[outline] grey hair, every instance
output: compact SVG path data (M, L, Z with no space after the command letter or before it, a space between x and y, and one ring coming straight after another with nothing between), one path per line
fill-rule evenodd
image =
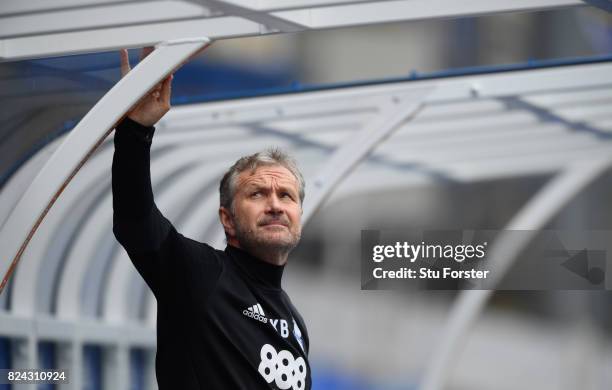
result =
M249 170L253 172L258 168L262 166L272 166L276 165L283 166L291 172L298 182L300 204L302 204L305 196L305 181L294 159L278 148L271 148L264 151L242 157L235 162L224 175L221 180L219 189L220 193L220 205L233 213L233 201L236 191L236 184L238 176L243 172Z

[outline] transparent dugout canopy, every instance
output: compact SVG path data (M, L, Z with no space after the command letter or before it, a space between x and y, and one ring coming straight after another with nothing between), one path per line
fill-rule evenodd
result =
M415 79L308 88L253 97L178 105L158 124L151 157L154 190L159 207L183 234L219 247L224 238L216 216L218 179L237 157L274 145L287 149L299 162L307 179L306 221L324 204L351 194L382 188L407 188L434 181L468 183L519 176L550 175L612 156L612 64L608 58L557 62L448 75L432 75ZM42 59L59 55L99 52L205 35L217 39L406 20L462 16L583 5L582 1L477 1L463 7L452 1L256 1L208 1L207 6L189 1L108 2L67 0L54 2L7 3L0 6L0 60ZM8 294L0 294L0 307L28 318L42 312L65 321L94 317L120 324L136 324L150 330L140 334L139 343L154 344L155 300L112 237L112 214L109 171L112 154L112 135L92 154L57 199L22 254L23 267L13 277ZM50 104L59 92L73 98L61 102L66 106L54 124L47 126L19 115L21 95L31 81L26 78L10 79L10 67L6 67L12 109L4 112L2 120L10 124L30 120L33 134L6 133L5 153L3 186L0 195L0 223L3 227L38 173L75 126L65 118L82 117L115 84L117 67L96 65L94 58L91 70L74 79L68 66L59 71L62 78L47 84L51 92L35 91L42 107ZM30 72L47 71L43 60L33 64ZM22 336L27 335L15 319L11 332ZM54 327L40 327L39 332L57 332ZM3 267L10 260L2 256Z
M370 189L408 187L432 181L474 182L507 177L554 174L571 165L610 155L612 65L604 58L470 71L464 74L435 74L417 79L305 88L292 92L176 106L159 124L152 152L152 171L158 204L184 234L219 246L224 236L216 221L216 186L221 173L238 157L271 145L281 146L297 157L307 179L306 221L327 201ZM3 145L7 153L19 151L3 165L4 180L0 216L3 225L37 174L74 126L65 116L80 117L117 81L116 58L101 53L73 63L81 71L74 77L69 59L57 67L45 56L149 44L151 40L128 41L139 34L120 34L122 27L161 32L158 25L178 17L177 23L215 23L224 18L240 18L259 27L247 33L238 29L222 37L274 32L263 27L279 19L292 22L307 9L310 16L308 28L328 28L333 19L340 25L364 24L415 18L429 18L580 5L574 1L504 2L471 2L469 7L442 9L438 2L398 1L282 2L259 2L252 10L237 2L209 2L210 8L190 2L107 3L103 2L75 3L66 1L54 3L5 3L3 10L5 21L44 20L55 21L68 14L116 13L118 7L125 7L125 17L144 14L130 9L144 6L184 8L196 16L185 21L173 13L163 12L165 20L143 21L134 26L104 25L102 16L61 31L51 25L25 23L3 39L4 59L40 57L25 74L50 76L50 70L60 76L46 85L50 94L33 88L43 107L61 95L76 97L76 101L61 101L69 110L31 142L21 134L6 134L8 142ZM105 302L127 301L125 296L146 296L145 287L138 279L111 236L110 178L108 172L112 155L112 137L104 141L68 185L40 226L22 256L31 257L32 273L47 278L50 282L23 285L33 299L25 307L49 312L56 309L49 292L58 281L65 253L75 253L76 281L92 277L100 267L110 271L114 266L100 264L121 264L127 268L111 272L130 276L140 293L113 288L103 289L117 295ZM19 120L19 98L26 98L30 80L22 75L14 80L12 106L4 121ZM12 46L28 47L24 38L47 45L33 45L30 54L10 55ZM102 286L101 276L92 285L91 299L98 299ZM342 9L346 19L331 18L325 26L321 19ZM54 261L45 261L46 272L40 272L42 252L49 252ZM78 32L82 47L69 39ZM83 39L84 32L103 40ZM374 5L380 13L363 12ZM413 12L402 12L410 2ZM91 259L91 267L83 263L83 258ZM18 150L25 144L29 153ZM193 13L196 6L203 14ZM11 67L2 68L10 75ZM10 23L1 26L8 31Z

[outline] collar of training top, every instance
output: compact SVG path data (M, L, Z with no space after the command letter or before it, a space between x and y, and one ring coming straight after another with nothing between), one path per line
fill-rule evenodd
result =
M230 257L234 259L237 266L247 274L265 287L273 289L281 290L281 281L284 269L284 265L280 266L268 263L258 258L239 248L227 244L225 251Z

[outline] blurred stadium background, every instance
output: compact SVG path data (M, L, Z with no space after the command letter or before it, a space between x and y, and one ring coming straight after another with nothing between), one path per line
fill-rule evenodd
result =
M282 145L297 157L308 179L334 167L325 164L333 153L405 102L419 104L432 84L442 97L432 100L390 134L336 187L305 227L302 244L291 258L283 284L306 320L310 335L314 390L417 389L458 293L449 291L360 291L360 229L501 229L553 176L570 163L612 153L612 16L600 8L581 6L546 10L394 22L220 40L176 74L173 87L173 111L159 124L153 151L153 174L157 202L183 234L216 243L221 230L216 222L217 182L224 168L241 155L271 145ZM45 220L0 299L0 368L36 367L47 368L70 367L75 381L68 386L46 385L38 389L154 389L155 301L111 235L110 162L112 147L108 140L76 177ZM612 381L612 295L605 291L497 291L465 340L465 346L454 363L446 389L611 389ZM0 225L4 221L40 168L80 119L119 80L118 53L114 51L0 61ZM609 171L564 208L547 227L580 230L612 230L612 176ZM463 81L474 88L471 99L446 99L446 92ZM481 97L479 89L495 84L496 91ZM137 63L138 50L131 50L132 62ZM0 23L15 16L7 11ZM22 388L0 384L2 390Z

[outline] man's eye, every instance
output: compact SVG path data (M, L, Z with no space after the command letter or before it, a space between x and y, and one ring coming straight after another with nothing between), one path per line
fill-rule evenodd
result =
M281 196L285 198L293 199L293 198L290 194L285 192L285 194L284 192Z
M251 197L257 197L261 195L261 192L259 191L255 191L257 192L252 192L251 195Z

